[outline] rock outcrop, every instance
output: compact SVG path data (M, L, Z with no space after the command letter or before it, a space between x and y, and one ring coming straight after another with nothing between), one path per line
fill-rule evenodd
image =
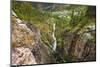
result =
M25 65L28 64L26 65L33 64L37 64L36 60L35 59L35 58L31 52L29 48L19 47L15 48L12 50L12 64L15 65Z
M12 65L25 65L32 64L36 64L40 63L41 60L40 55L40 51L39 53L40 48L39 43L39 36L40 38L39 30L34 26L33 25L32 29L28 27L31 27L29 26L24 22L18 18L16 16L13 11L12 19L12 23L11 21L12 27Z
M38 29L34 24L24 21L20 20L14 12L12 12L12 23L11 21L12 29L12 50L11 48L12 52L12 65L22 65L35 64L39 64L50 63L51 59L49 55L50 54L49 47L48 49L47 45L41 44L41 40L40 36L41 38L40 30L38 30Z
M69 59L71 59L71 62L84 62L84 61L95 61L96 60L96 44L95 44L95 41L94 41L95 37L93 35L91 35L92 32L84 33L84 34L82 34L82 36L79 36L79 35L76 36L76 35L74 37L72 41L68 53ZM94 32L93 33L94 33Z

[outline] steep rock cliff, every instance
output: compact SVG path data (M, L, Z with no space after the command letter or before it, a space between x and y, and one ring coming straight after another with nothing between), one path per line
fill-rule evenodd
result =
M12 23L11 21L12 29L12 46L11 44L12 48L11 51L12 49L12 65L24 65L31 64L35 64L39 63L41 59L40 56L39 47L40 49L39 44L39 40L40 34L39 36L39 31L36 27L32 27L32 29L28 27L31 27L29 26L24 22L18 18L16 16L13 12L12 15L13 13L12 18ZM37 52L36 53L32 53L33 49L35 51L33 52Z

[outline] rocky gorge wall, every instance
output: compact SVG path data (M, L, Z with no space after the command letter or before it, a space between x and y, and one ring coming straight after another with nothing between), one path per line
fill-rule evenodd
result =
M12 20L11 24L12 28L12 46L11 44L12 48L11 50L12 52L12 65L23 65L34 64L38 64L47 63L47 59L45 58L48 58L48 51L47 47L46 47L42 45L41 47L40 43L41 45L40 40L40 36L41 38L40 32L33 24L27 23L24 21L20 20L14 12L12 12ZM44 52L45 50L45 54Z

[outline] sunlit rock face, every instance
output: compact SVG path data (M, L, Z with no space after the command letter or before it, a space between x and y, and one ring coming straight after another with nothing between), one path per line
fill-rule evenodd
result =
M31 64L35 64L39 63L41 59L40 56L39 49L40 51L39 40L40 35L38 29L33 26L32 29L27 26L28 25L23 22L18 18L15 18L17 17L13 15L12 18L12 24L11 22L12 26L12 65L24 65ZM36 51L35 55L34 52L31 51L34 50Z
M15 65L25 65L28 64L26 65L33 64L37 64L35 57L34 57L29 48L19 47L15 48L12 50L12 64Z
M33 32L29 29L27 27L25 24L16 24L18 23L12 25L12 39L13 47L23 47L21 46L26 47L27 47L31 49L32 49L32 48L35 44L35 42L34 37L35 37Z
M32 32L26 25L27 24L22 24L16 23L16 19L15 22L13 20L12 25L12 65L22 65L33 64L37 64L36 60L34 56L31 51L36 44L36 42L34 38L35 38L35 33Z
M22 65L35 64L39 64L50 63L51 60L49 56L50 52L48 47L45 45L41 44L40 40L41 34L40 36L40 32L37 27L34 27L36 26L30 23L25 23L27 22L20 20L17 16L17 19L15 15L13 15L12 18L12 23L11 21L12 29L12 50L11 48L12 52L12 65Z

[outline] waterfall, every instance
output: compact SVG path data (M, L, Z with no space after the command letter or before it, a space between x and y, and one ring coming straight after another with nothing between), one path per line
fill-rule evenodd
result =
M52 44L54 52L56 50L57 44L56 38L55 35L55 28L56 24L54 22L53 27L53 31L52 35L53 39L53 44Z

